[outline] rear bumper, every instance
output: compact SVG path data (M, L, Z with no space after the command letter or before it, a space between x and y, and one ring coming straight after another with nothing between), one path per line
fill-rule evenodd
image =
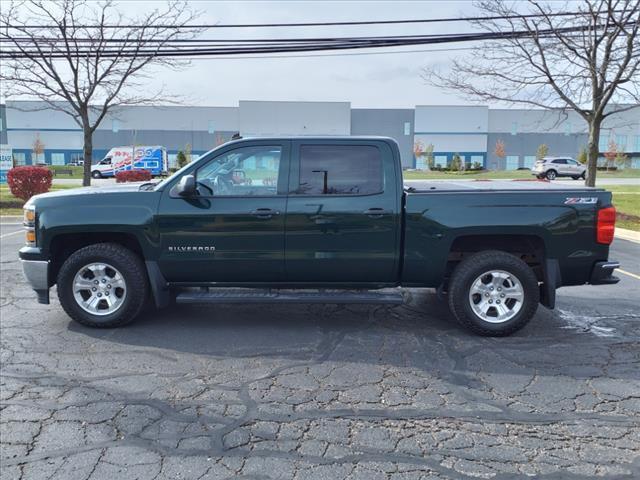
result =
M21 262L25 278L37 294L38 302L42 304L49 304L49 286L48 282L49 266L49 261L43 260L25 260L21 259Z
M605 262L597 262L594 266L591 275L589 283L593 285L615 284L621 280L617 277L612 275L613 271L620 266L620 262L610 261Z

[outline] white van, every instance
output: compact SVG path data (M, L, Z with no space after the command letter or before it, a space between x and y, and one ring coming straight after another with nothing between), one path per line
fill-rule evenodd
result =
M92 166L91 173L93 178L113 177L117 172L129 170L149 170L153 176L163 175L168 172L168 160L166 149L161 146L126 146L112 148L102 160L96 164Z

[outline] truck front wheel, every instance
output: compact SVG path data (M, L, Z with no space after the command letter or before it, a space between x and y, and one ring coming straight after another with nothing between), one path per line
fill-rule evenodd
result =
M485 336L504 336L512 334L526 325L536 312L539 302L539 288L535 274L527 264L517 257L503 251L483 251L464 259L453 272L449 285L449 306L452 313L460 323L478 334Z
M140 313L148 294L148 285L145 268L140 258L128 249L118 244L110 243L101 243L87 246L73 253L62 265L57 278L57 287L59 300L66 313L74 320L86 326L104 328L121 326L130 322Z
M102 178L101 172L96 170L91 173L92 178L97 179Z

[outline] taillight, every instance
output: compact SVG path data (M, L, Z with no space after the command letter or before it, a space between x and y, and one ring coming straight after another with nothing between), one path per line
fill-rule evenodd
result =
M614 237L616 213L615 207L612 206L598 210L597 217L597 242L603 244L611 244Z

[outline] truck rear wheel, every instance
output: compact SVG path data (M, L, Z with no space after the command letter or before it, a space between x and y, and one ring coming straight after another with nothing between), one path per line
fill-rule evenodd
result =
M505 252L497 251L485 251L474 254L462 261L454 271L449 284L449 306L452 313L460 323L478 334L485 336L504 336L512 334L526 325L536 312L539 302L539 289L537 279L531 268L519 258Z
M59 300L66 313L74 320L86 326L104 328L121 326L133 321L143 308L148 294L148 284L144 265L140 258L128 249L118 244L110 243L101 243L87 246L73 253L63 264L57 278L57 286Z

